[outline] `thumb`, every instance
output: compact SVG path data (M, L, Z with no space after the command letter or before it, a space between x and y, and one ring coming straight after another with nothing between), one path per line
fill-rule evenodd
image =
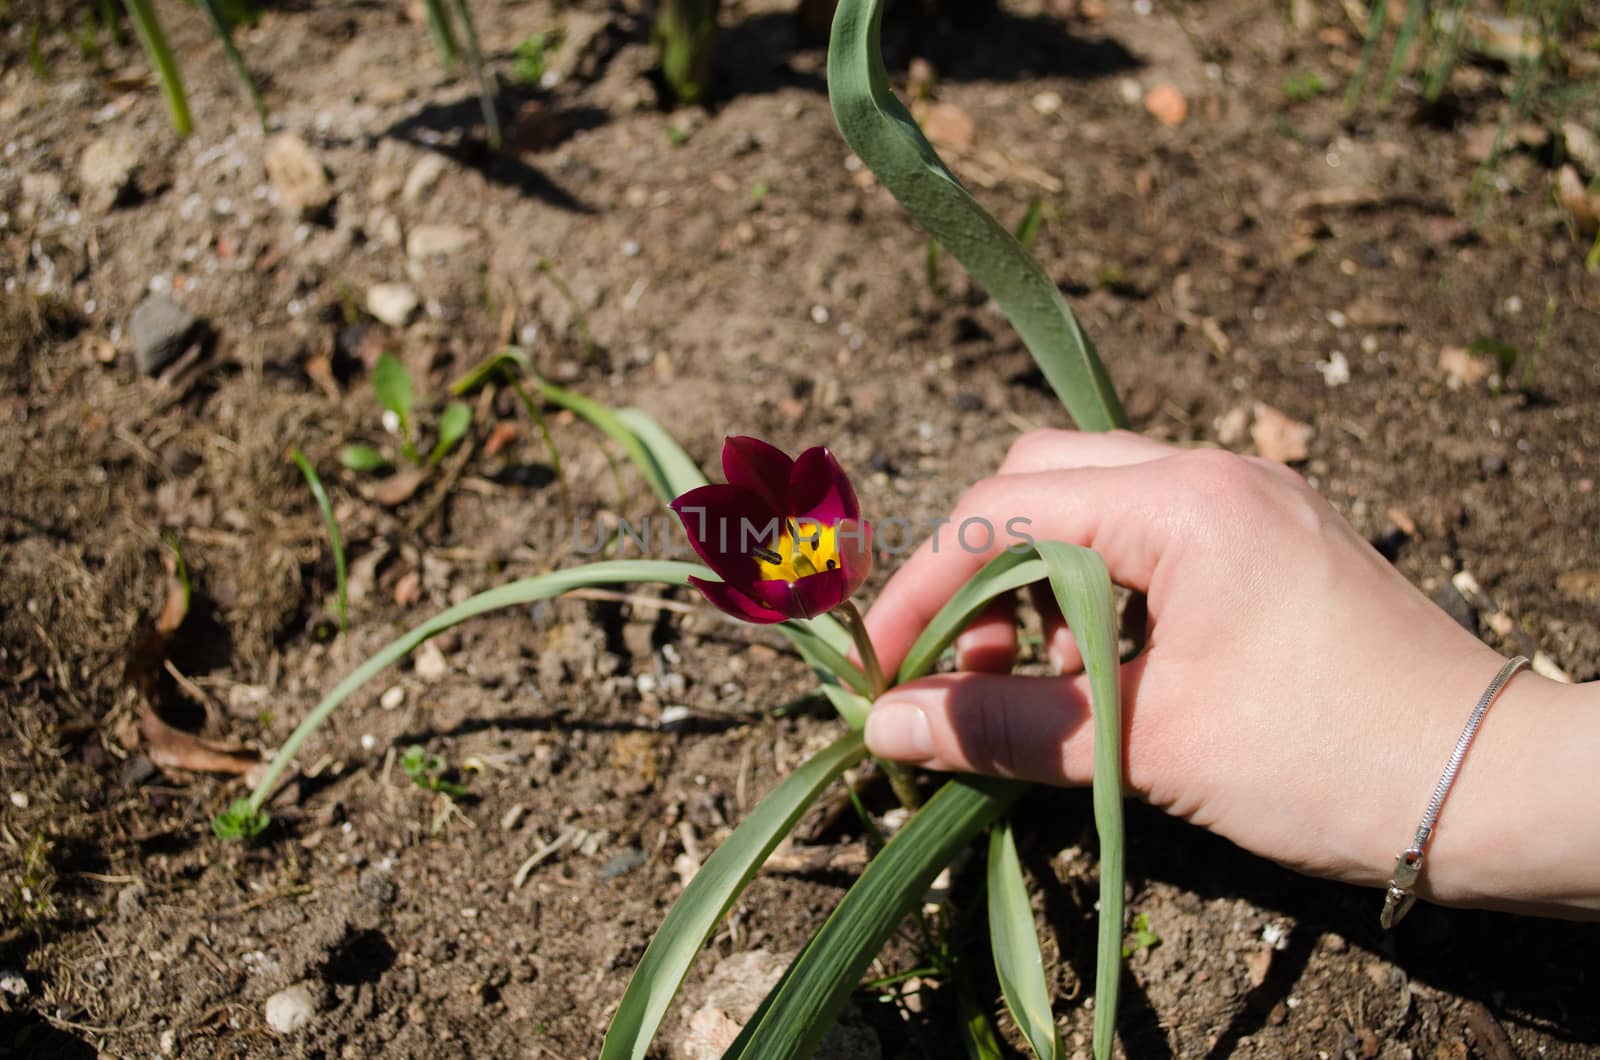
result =
M873 705L865 729L866 744L875 755L936 770L980 773L1058 785L1088 783L1092 777L1093 739L1088 681L1082 674L1070 677L1036 677L965 673L935 676L890 689Z

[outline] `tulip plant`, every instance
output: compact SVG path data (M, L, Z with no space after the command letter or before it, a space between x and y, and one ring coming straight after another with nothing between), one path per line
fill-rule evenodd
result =
M1090 550L1048 541L1006 551L986 565L929 623L894 674L883 674L852 598L865 582L872 562L872 528L843 469L825 447L807 449L794 459L757 438L733 437L723 445L723 484L712 484L663 426L636 409L614 410L535 376L521 352L509 349L463 379L458 389L494 382L508 362L523 367L532 393L579 416L612 438L679 518L701 563L616 559L559 570L488 590L440 613L387 645L335 686L291 734L248 798L238 800L214 824L221 836L255 836L267 825L263 808L301 744L344 699L429 638L476 615L588 587L638 581L694 587L713 605L737 619L778 629L812 669L845 726L840 737L784 778L704 863L664 920L620 999L601 1052L602 1060L642 1060L694 960L748 882L821 794L867 756L861 732L873 699L887 688L928 674L962 631L995 597L1047 581L1079 646L1090 681L1096 754L1093 798L1101 855L1093 1053L1098 1060L1111 1056L1123 933L1123 861L1119 663L1111 584L1104 563ZM917 914L934 879L987 830L984 897L997 979L1019 1030L1039 1058L1063 1057L1024 880L1007 814L1028 786L1014 781L956 776L943 782L876 855L755 1013L725 1056L769 1060L809 1056L858 987L869 964L907 916ZM902 204L1000 303L1081 429L1123 426L1124 417L1102 365L1053 283L1012 236L979 206L946 168L888 87L877 44L882 0L840 0L829 47L829 94L844 138ZM989 1018L965 986L961 1015L964 1043L974 1057L1000 1056ZM916 805L915 785L896 783L902 801Z

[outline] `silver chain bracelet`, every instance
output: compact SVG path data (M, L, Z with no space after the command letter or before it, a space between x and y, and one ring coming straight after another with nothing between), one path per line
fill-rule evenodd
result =
M1423 867L1425 847L1466 754L1488 708L1504 686L1518 670L1529 664L1529 658L1517 656L1506 663L1490 683L1474 707L1439 780L1410 845L1398 855L1388 886L1380 921L1384 930L1393 927L1409 912L1416 899L1413 889Z

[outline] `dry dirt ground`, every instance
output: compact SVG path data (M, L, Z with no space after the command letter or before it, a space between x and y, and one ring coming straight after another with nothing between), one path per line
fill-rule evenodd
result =
M852 158L830 122L820 49L797 38L783 2L727 3L721 91L704 111L659 106L646 21L631 4L477 1L484 46L502 73L527 35L563 26L548 86L507 88L510 147L486 147L468 77L441 71L423 28L394 3L285 4L240 38L281 131L300 137L330 178L331 203L313 218L294 216L267 175L267 145L199 16L161 3L187 76L198 129L177 139L135 47L109 47L100 70L57 28L40 37L48 80L29 68L27 4L0 25L0 248L4 461L0 469L0 901L0 1051L20 1056L592 1056L630 971L680 887L680 855L712 848L771 785L838 730L815 703L773 714L808 688L804 670L768 635L723 623L682 592L521 607L468 624L359 692L305 748L258 844L220 844L207 820L243 790L239 779L158 766L134 722L147 707L181 730L272 747L339 678L401 630L474 591L579 560L571 525L662 514L631 471L620 500L598 435L556 414L566 493L525 415L507 393L479 405L470 445L401 501L394 483L340 468L345 443L388 444L368 382L374 357L389 349L412 369L429 427L451 381L511 337L550 375L609 403L642 405L710 464L725 432L835 448L875 516L936 517L1029 426L1066 423L1009 327L948 260L930 289L923 236ZM1490 170L1478 163L1505 111L1506 70L1465 63L1444 106L1421 107L1414 84L1347 117L1339 100L1359 47L1340 4L1310 5L1300 28L1261 3L1009 3L968 25L890 28L886 41L901 90L913 57L928 61L952 165L1003 220L1044 204L1037 252L1083 316L1143 433L1249 451L1259 402L1311 428L1300 470L1412 579L1501 651L1532 651L1577 681L1600 677L1600 285L1551 189L1558 153L1547 99ZM1130 958L1121 1028L1127 1056L1491 1057L1596 1055L1596 928L1425 907L1388 935L1376 927L1376 894L1298 878L1162 815L1136 808L1129 819L1131 907L1158 940ZM1095 853L1084 792L1039 792L1022 812L1058 1021L1074 1051L1088 1048ZM837 867L762 874L717 933L668 1023L660 1055L687 1055L683 1027L719 965L792 953L844 891L863 838L849 827L812 838L835 848ZM851 1018L857 1056L951 1056L953 1007L935 982L920 1007L861 997ZM155 293L197 317L189 352L154 376L135 363L132 312ZM349 633L330 621L334 571L317 510L287 451L305 450L331 491L353 567ZM469 792L453 804L408 782L395 757L413 743L445 758ZM267 997L303 982L317 1007L309 1026L281 1037L264 1020ZM169 594L174 544L194 586L189 614L168 642L151 638ZM407 284L419 306L394 326L367 315L370 290ZM1187 100L1187 120L1165 126L1142 103L1163 82ZM1284 80L1310 71L1329 91L1292 101ZM1574 96L1567 117L1595 126L1593 97ZM955 907L977 900L971 871L956 877ZM1484 340L1518 351L1515 365L1498 365Z

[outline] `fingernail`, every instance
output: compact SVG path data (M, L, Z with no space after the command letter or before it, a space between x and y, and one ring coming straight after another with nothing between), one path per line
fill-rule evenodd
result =
M880 700L871 710L866 724L865 735L868 746L875 754L888 759L917 761L931 759L934 753L931 728L924 712L918 705L904 700Z

